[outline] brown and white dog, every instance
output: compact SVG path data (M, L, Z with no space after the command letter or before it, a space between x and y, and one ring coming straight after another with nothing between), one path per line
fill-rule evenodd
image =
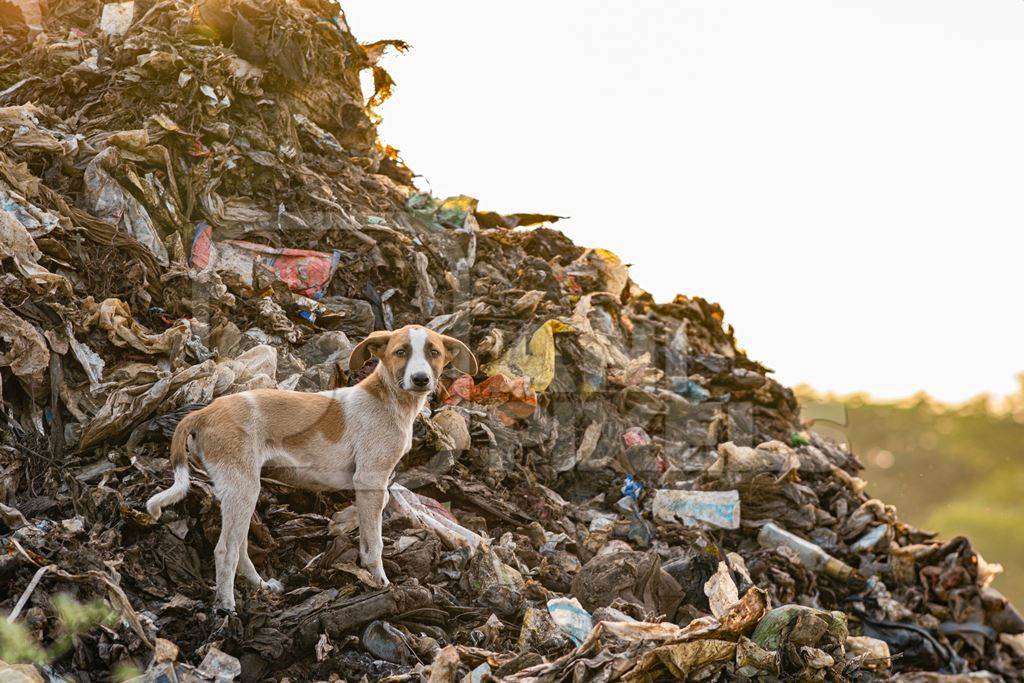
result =
M283 588L278 580L263 581L249 557L247 546L248 531L259 493L262 469L274 478L308 490L354 489L359 527L361 564L385 587L388 583L382 564L382 513L388 498L387 487L396 464L411 447L413 424L447 363L470 375L477 373L477 360L463 342L414 324L392 332L374 332L353 349L348 366L355 373L373 356L380 360L374 371L356 386L317 393L262 389L224 396L183 418L172 436L170 460L175 476L173 486L147 500L147 511L157 520L164 506L180 501L188 492L190 477L188 461L190 455L203 462L221 506L222 528L215 550L217 607L234 610L234 579L237 571L260 588L279 593Z

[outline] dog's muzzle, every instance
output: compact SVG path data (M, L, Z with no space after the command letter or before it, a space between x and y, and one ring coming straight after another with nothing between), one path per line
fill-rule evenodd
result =
M428 391L431 387L431 378L429 374L420 372L411 375L410 380L411 385L410 390L417 391Z

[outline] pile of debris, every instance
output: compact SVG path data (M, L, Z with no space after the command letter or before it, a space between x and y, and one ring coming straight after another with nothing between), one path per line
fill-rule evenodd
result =
M945 543L898 520L894 508L867 496L856 456L803 428L793 394L739 348L719 306L694 297L657 304L607 250L581 248L547 225L555 216L484 213L468 196L441 200L413 189L413 175L377 137L374 110L393 85L377 59L398 41L358 44L333 0L50 0L0 0L0 558L1 658L12 662L4 680L92 680L133 666L142 680L379 679L635 680L775 676L808 680L869 679L900 672L976 673L956 680L1014 679L1024 667L1024 620L990 584L1000 567L986 563L963 537ZM238 615L211 610L218 508L200 472L186 501L155 522L143 511L146 498L171 484L167 439L181 415L222 395L262 386L317 391L352 383L346 364L353 345L371 332L417 321L467 342L483 362L476 377L452 375L417 422L413 450L400 464L385 519L385 567L394 585L381 591L359 563L351 494L311 494L265 478L248 544L260 572L283 581L283 595L258 594L239 582ZM76 631L63 594L114 615ZM370 70L375 92L365 97L359 79ZM900 673L901 680L938 680L933 674Z

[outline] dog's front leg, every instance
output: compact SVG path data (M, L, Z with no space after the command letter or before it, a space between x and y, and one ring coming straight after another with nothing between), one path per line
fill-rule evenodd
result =
M383 569L382 556L383 545L382 534L382 513L388 497L386 489L387 481L375 477L368 480L357 477L352 481L355 487L357 514L359 524L360 556L361 565L384 587L390 584Z

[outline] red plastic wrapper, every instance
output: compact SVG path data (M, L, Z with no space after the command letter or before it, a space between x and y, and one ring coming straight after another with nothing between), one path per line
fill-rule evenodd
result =
M634 427L627 430L621 435L625 446L629 448L636 446L644 446L652 443L650 436L641 427Z

